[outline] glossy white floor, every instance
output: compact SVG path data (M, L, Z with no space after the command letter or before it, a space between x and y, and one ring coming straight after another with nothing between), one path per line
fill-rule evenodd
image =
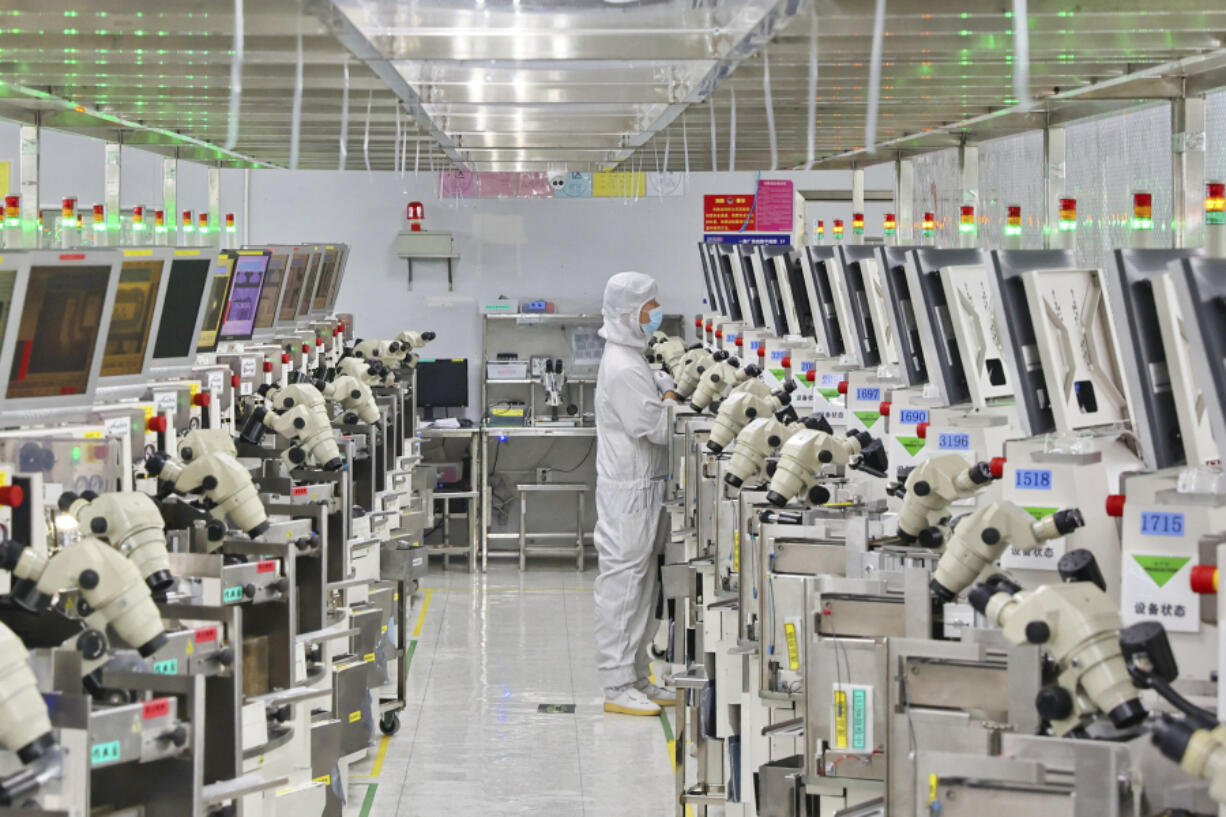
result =
M418 632L409 673L409 701L399 733L386 741L386 751L354 770L345 817L440 817L444 815L549 815L553 817L671 817L673 781L669 739L673 732L660 719L606 714L594 664L592 585L595 573L533 561L523 574L512 561L497 560L485 575L432 567L407 623ZM575 714L540 713L540 704L575 704Z

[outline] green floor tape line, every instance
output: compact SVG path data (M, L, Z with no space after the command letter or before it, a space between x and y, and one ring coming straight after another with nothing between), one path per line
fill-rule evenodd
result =
M674 740L674 736L671 724L667 712L667 708L661 708L659 715L665 735L666 741L671 742Z
M377 783L369 783L367 789L366 794L358 817L368 817L373 806L375 795L377 788Z
M416 639L409 642L406 650L405 661L405 674L407 675L411 667L412 662L417 644Z

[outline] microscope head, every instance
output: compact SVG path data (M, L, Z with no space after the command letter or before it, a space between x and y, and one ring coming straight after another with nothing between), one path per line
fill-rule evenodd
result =
M179 441L178 454L183 461L187 462L216 453L226 454L232 457L237 457L237 449L233 439L227 430L219 429L192 429Z
M689 350L680 360L677 365L678 369L671 373L676 383L676 393L683 398L687 398L693 393L706 370L714 365L716 361L710 352L701 348Z
M960 519L954 527L931 579L930 588L935 598L942 603L953 601L959 594L972 585L978 576L999 558L1010 545L1024 552L1031 552L1043 542L1066 535L1084 525L1084 519L1078 509L1063 509L1037 520L1025 508L1008 501L999 501L986 506ZM933 528L921 532L920 540L924 545L925 534Z
M43 757L58 745L51 726L46 703L39 689L36 677L28 662L28 653L21 639L6 624L0 623L0 689L3 693L0 697L0 746L16 753L23 765L28 765ZM0 805L12 805L13 787L6 781L0 787Z
M350 355L358 360L373 361L379 361L383 360L384 350L382 341L375 339L363 339L357 341L350 350Z
M823 505L829 500L830 492L817 483L826 476L822 473L828 466L841 469L849 464L871 445L877 442L865 432L850 431L845 436L829 433L821 429L830 427L824 417L814 416L804 420L806 428L791 437L780 450L780 456L766 499L778 507L783 507L796 496L803 496L809 505Z
M369 387L354 377L342 374L335 377L321 388L321 392L325 398L338 404L357 420L369 424L377 423L382 414Z
M701 376L690 397L690 408L699 413L715 403L732 388L744 380L748 375L740 369L740 363L738 359L721 350L713 354L714 365L707 367Z
M721 402L711 429L709 438L706 445L709 451L718 454L727 448L748 423L757 418L768 416L779 407L766 386L759 379L751 379L735 389L726 399ZM758 394L756 389L745 387L755 383L767 390L765 395Z
M404 350L415 350L423 348L431 341L436 338L436 333L432 331L426 331L422 332L410 330L406 330L399 333L396 339Z
M649 345L648 354L649 362L657 364L672 375L677 364L687 351L683 341L678 338L665 336L661 339Z
M300 382L282 387L275 385L260 388L269 410L253 409L253 416L292 445L283 455L288 468L302 467L310 459L326 470L339 470L344 464L326 408L323 395L312 383Z
M131 560L140 572L152 592L165 593L174 583L167 552L163 518L157 505L149 495L138 491L108 493L98 496L89 491L79 496L69 492L62 494L58 502L60 510L73 516L83 529L108 542Z
M371 360L347 356L339 361L337 368L340 373L352 376L370 386L383 385L383 375L379 373L382 369L372 366Z
M732 449L732 456L726 468L724 480L727 485L739 489L747 482L766 472L767 460L791 435L803 427L798 423L786 424L773 416L767 415L752 419L738 434Z
M1121 619L1117 607L1108 594L1091 552L1074 549L1063 556L1057 567L1064 582L1022 591L1009 581L990 580L973 588L969 598L973 607L999 628L1012 644L1040 644L1056 665L1055 681L1043 687L1036 698L1037 710L1058 737L1080 728L1099 713L1104 713L1118 730L1128 728L1143 722L1147 714L1140 701L1120 644Z
M171 485L176 493L199 493L210 502L209 512L216 520L227 521L255 538L263 534L269 527L267 515L250 474L235 457L233 443L225 432L221 432L229 443L229 452L213 442L212 430L197 429L186 435L180 446L177 460L162 452L155 453L145 461L148 473ZM164 497L170 490L159 494Z
M969 463L958 454L947 454L926 459L911 471L905 482L905 492L899 515L898 532L905 540L914 540L929 526L939 524L947 518L949 505L954 501L975 495L993 480L1000 477L1000 469L995 469L986 462Z

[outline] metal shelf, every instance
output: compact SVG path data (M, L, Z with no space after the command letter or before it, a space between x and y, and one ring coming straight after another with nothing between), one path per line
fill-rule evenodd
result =
M484 318L490 320L521 320L526 323L573 320L590 321L603 321L603 316L594 314L576 313L495 313L491 314L483 314Z

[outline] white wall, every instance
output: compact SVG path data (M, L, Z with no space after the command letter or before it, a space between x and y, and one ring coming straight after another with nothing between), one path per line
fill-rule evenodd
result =
M693 173L685 196L624 201L619 199L492 199L438 200L432 174L401 177L393 172L271 171L252 172L251 239L254 243L343 242L352 246L348 270L338 301L338 310L354 313L358 336L390 337L404 329L433 329L440 336L427 351L430 356L470 359L470 394L476 402L481 333L480 302L498 297L551 299L561 311L598 311L604 283L611 274L633 268L658 279L665 311L691 314L702 309L701 276L696 244L701 239L703 194L754 192L755 173ZM418 199L425 204L425 229L453 232L457 254L454 293L448 291L444 263L415 261L413 288L408 285L406 263L395 255L394 240L403 223L405 204ZM792 178L799 189L850 189L850 171L816 171L807 173L770 173L769 178ZM885 165L869 174L868 188L892 188L892 166ZM820 207L828 226L834 217L844 217L850 235L850 213L830 204Z

